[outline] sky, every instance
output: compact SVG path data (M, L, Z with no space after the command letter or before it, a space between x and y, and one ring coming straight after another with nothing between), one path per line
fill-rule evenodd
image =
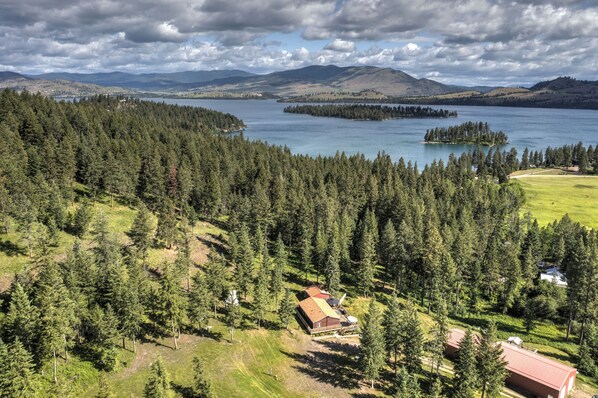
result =
M0 0L0 69L29 74L52 72L172 72L190 70L238 69L256 73L265 73L314 65L370 65L398 69L420 78L430 78L447 84L478 85L523 85L562 76L596 80L598 68L598 0L249 0L125 0Z

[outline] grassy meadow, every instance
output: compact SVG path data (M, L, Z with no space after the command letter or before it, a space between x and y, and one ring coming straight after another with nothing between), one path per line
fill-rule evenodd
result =
M591 176L553 175L540 174L516 178L518 182L524 190L526 195L526 202L523 207L522 211L531 213L541 226L545 225L568 214L572 220L577 221L586 226L592 228L598 228L598 177Z

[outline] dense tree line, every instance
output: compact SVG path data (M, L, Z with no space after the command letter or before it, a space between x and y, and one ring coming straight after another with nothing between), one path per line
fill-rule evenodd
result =
M501 131L496 132L491 130L488 123L480 122L467 122L457 126L453 126L430 129L427 130L424 138L424 142L434 142L456 144L460 143L471 144L476 144L485 146L504 145L508 143L508 136Z
M303 114L308 114L314 116L332 117L359 120L383 120L399 118L439 118L456 117L458 112L439 109L435 109L430 107L414 106L387 106L373 105L354 104L350 105L301 105L291 106L284 108L284 112L288 113Z
M545 318L568 326L571 336L587 349L586 364L595 350L597 235L566 217L542 229L531 219L518 216L523 197L520 187L500 177L523 165L516 153L479 150L420 168L400 160L394 164L384 152L371 161L362 155L313 158L289 153L288 149L217 133L241 126L239 119L211 111L146 102L102 97L71 103L58 103L38 95L5 91L0 94L0 219L4 231L17 231L32 265L17 275L4 302L1 334L7 356L24 357L21 383L31 383L27 375L51 362L55 379L61 385L60 365L72 352L85 353L101 369L112 369L118 360L119 344L135 351L135 342L142 336L168 336L176 349L181 330L202 334L208 318L219 317L233 333L243 321L259 327L271 327L273 313L279 313L281 327L287 326L293 306L284 284L291 270L303 278L312 274L332 292L373 297L383 284L424 307L429 313L462 316L478 312L483 304L529 321L530 328ZM380 351L411 373L420 371L417 358L424 345L404 342L419 340L416 325L405 330L392 326L374 327L380 316L374 313L365 324L372 323L372 369L365 369L368 380L376 380ZM215 255L203 270L189 277L189 229L200 216L210 219L226 214L229 250L225 259ZM103 193L140 208L129 234L132 244L124 246L113 238L105 216L95 211L78 184L85 184L90 199ZM540 259L561 266L571 282L565 293L554 285L538 281ZM178 254L173 262L150 264L146 253L151 246L170 247ZM61 230L80 238L67 253L56 253L56 233ZM413 325L417 324L412 309L394 309ZM234 287L243 308L227 294ZM445 333L439 325L438 341ZM289 255L297 260L291 268ZM151 218L158 219L155 230Z

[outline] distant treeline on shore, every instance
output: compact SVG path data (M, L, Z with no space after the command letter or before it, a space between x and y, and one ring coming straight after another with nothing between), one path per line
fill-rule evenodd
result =
M284 109L285 113L306 114L314 116L333 117L357 120L374 120L378 121L383 120L399 118L439 118L456 117L458 112L441 109L435 109L430 107L414 106L388 106L374 105L353 104L349 105L305 105L289 106Z

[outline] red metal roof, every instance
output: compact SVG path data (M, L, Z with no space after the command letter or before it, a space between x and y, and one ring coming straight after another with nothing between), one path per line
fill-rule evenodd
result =
M466 332L460 329L451 329L449 332L449 336L448 345L452 346L453 347L458 348L460 342L464 337L466 333Z
M506 342L500 342L503 349L503 357L507 362L506 369L511 373L520 375L552 388L559 391L567 381L572 373L576 373L576 369L528 350ZM459 348L459 343L464 337L466 332L460 329L451 329L449 334L448 346Z
M312 286L306 289L305 290L305 291L309 297L314 297L326 299L330 297L330 294L321 290L321 289L316 286Z
M325 300L318 298L310 297L298 303L300 307L309 319L314 323L322 320L327 317L338 319L341 317L327 304Z
M572 372L576 372L575 368L566 365L525 349L521 348L509 343L501 342L504 354L504 358L507 362L507 370L512 373L516 373L555 389L559 391L567 381Z

